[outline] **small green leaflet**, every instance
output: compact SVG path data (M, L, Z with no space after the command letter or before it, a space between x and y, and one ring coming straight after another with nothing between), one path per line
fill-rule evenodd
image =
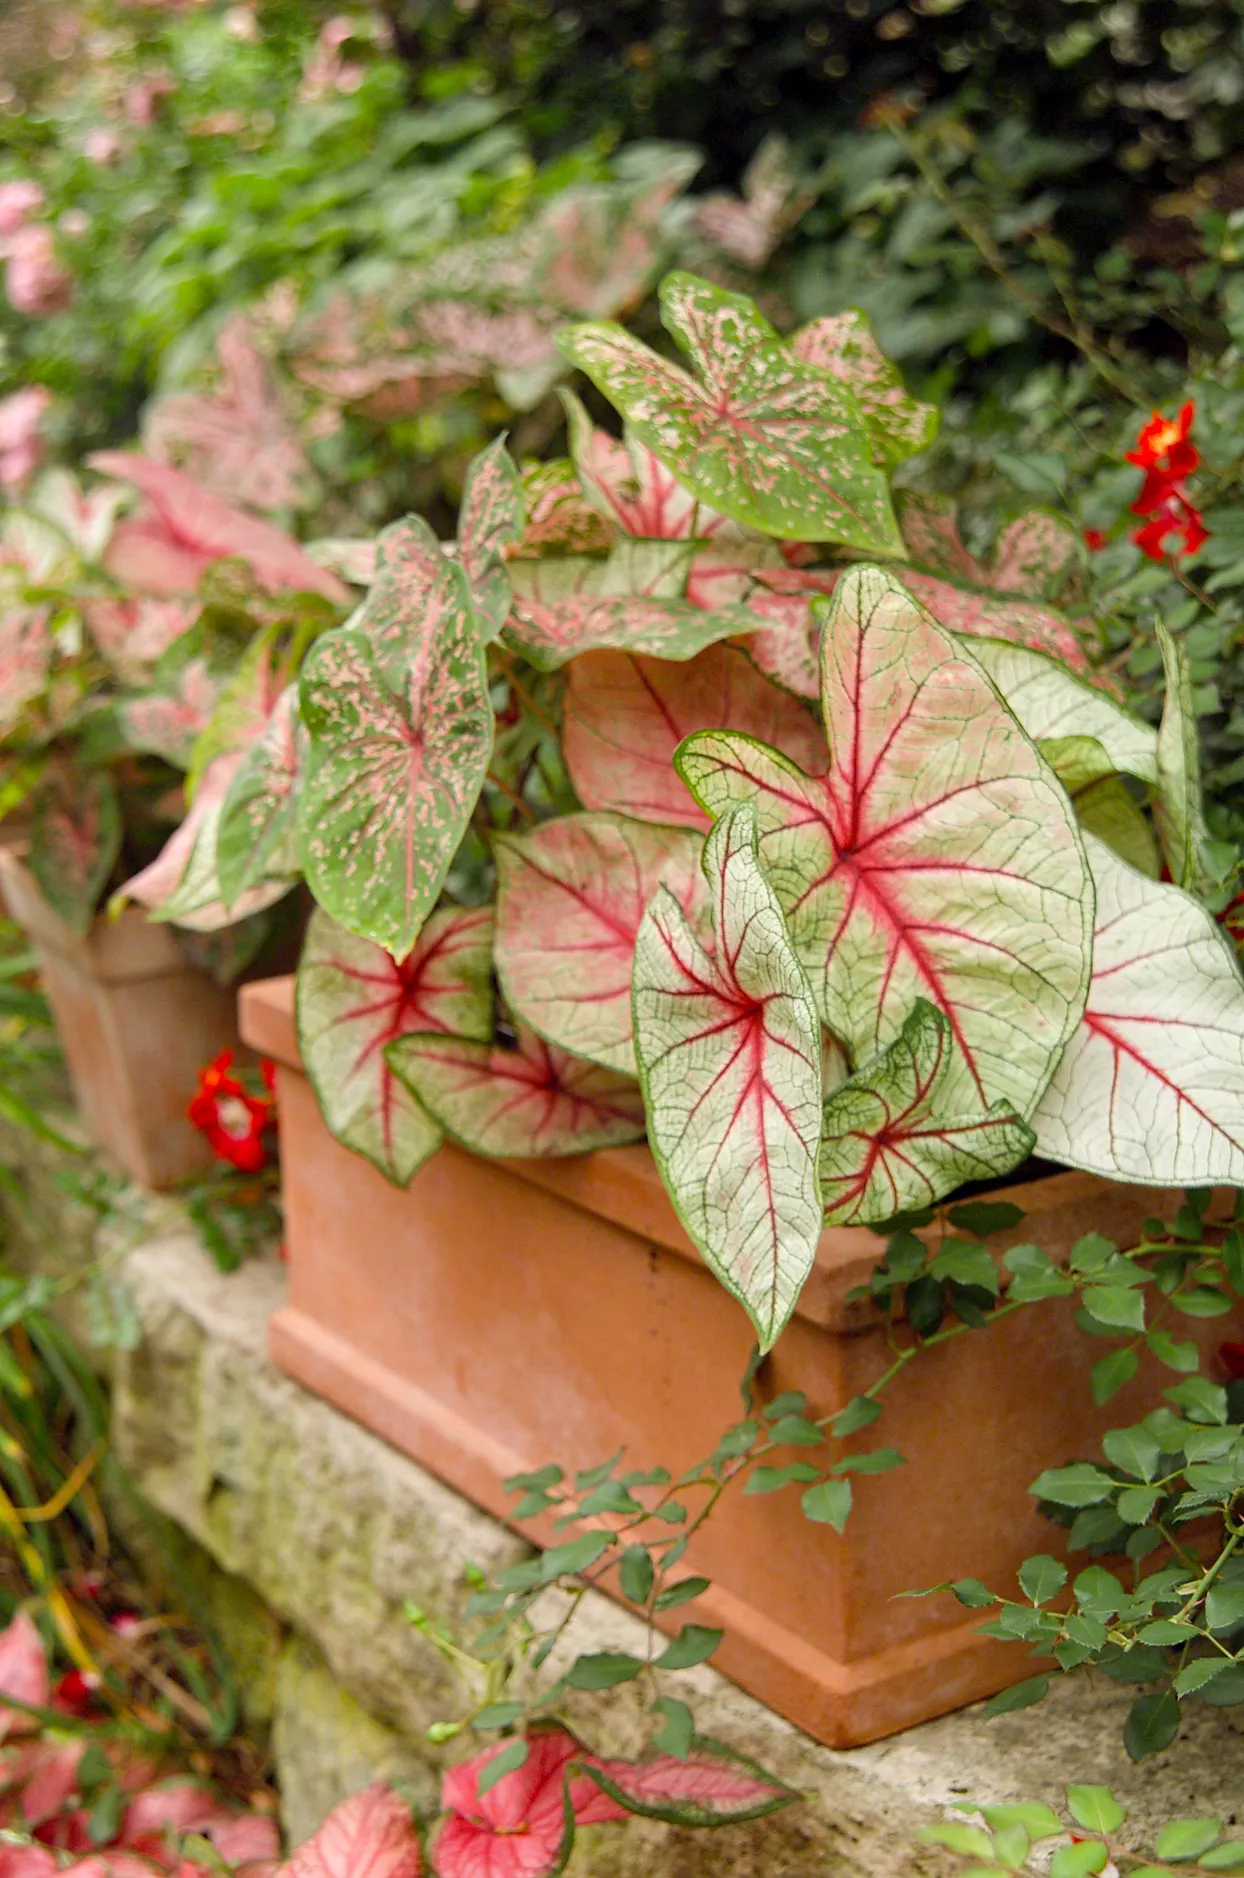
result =
M949 1020L926 1000L918 1000L894 1042L829 1096L825 1104L819 1166L827 1224L872 1224L933 1203L968 1180L984 1180L1007 1173L1031 1152L1034 1136L1006 1100L969 1114L947 1112L943 1099L954 1048Z
M807 981L792 947L777 899L758 861L754 812L745 805L721 817L706 844L703 866L711 892L716 951L707 954L675 898L662 886L652 901L637 936L633 974L634 1041L655 1159L683 1225L712 1270L749 1311L764 1349L770 1348L790 1315L812 1266L823 1220L817 1169L822 1100L820 1027Z
M780 539L835 541L876 553L899 555L903 549L884 477L870 462L868 438L853 392L829 374L798 360L752 303L684 272L668 274L660 290L663 322L701 374L698 379L652 352L613 321L580 323L558 338L560 349L618 406L632 430L696 495L720 512Z

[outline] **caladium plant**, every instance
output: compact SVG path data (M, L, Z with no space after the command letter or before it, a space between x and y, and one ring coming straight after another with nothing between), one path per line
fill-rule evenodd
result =
M472 467L456 545L408 520L382 536L373 586L358 614L312 649L291 721L237 779L231 868L245 827L280 846L292 819L310 886L337 925L316 924L298 991L304 1053L332 1129L400 1183L446 1135L482 1154L539 1156L648 1139L680 1220L706 1260L750 1312L763 1349L779 1335L815 1262L822 1224L876 1224L1017 1168L1032 1151L1121 1180L1194 1183L1244 1175L1244 982L1195 890L1211 877L1183 661L1166 635L1167 707L1160 728L1132 714L1092 661L1075 614L1081 545L1060 518L1038 510L1006 527L987 566L968 555L945 509L907 500L899 536L886 478L933 430L857 313L815 323L786 343L745 298L679 274L663 288L663 315L694 376L601 321L572 327L558 343L620 410L622 438L603 432L567 392L570 459L518 473L497 443ZM469 989L421 976L448 933L469 934Z

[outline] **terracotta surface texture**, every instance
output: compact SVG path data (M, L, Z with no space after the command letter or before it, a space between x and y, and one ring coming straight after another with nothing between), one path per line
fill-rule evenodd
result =
M297 1060L290 980L273 980L242 991L244 1038L278 1063L290 1297L271 1322L270 1349L279 1366L503 1519L514 1510L502 1480L555 1459L568 1469L591 1467L624 1447L630 1465L682 1471L705 1456L740 1413L739 1385L753 1341L749 1323L683 1237L646 1148L624 1148L560 1162L485 1162L446 1144L402 1192L330 1137ZM1013 1594L1015 1568L1032 1552L1060 1552L1065 1534L1041 1518L1025 1488L1043 1468L1096 1454L1099 1433L1143 1414L1171 1378L1149 1364L1104 1410L1092 1406L1088 1372L1104 1347L1076 1329L1067 1303L1053 1300L923 1354L888 1397L882 1418L846 1446L898 1448L906 1465L860 1481L844 1536L803 1518L796 1487L761 1497L728 1492L694 1541L684 1563L713 1581L711 1590L667 1619L725 1626L718 1667L828 1746L853 1747L954 1709L1032 1673L1026 1655L976 1632L977 1618L946 1597L899 1599L900 1592L972 1575ZM873 1384L892 1360L882 1324L846 1294L876 1266L882 1242L864 1229L829 1229L793 1321L756 1378L761 1400L802 1389L817 1416L830 1413ZM1068 1172L1009 1191L1027 1216L1010 1235L1061 1256L1089 1228L1133 1244L1142 1220L1177 1204L1177 1196ZM1180 1328L1210 1347L1233 1332L1229 1318ZM520 1528L541 1543L553 1542L551 1521Z
M235 990L220 986L182 955L168 927L152 923L138 908L128 908L116 921L99 917L84 938L67 926L48 905L16 853L0 847L0 895L33 944L80 1110L93 1137L137 1183L153 1188L167 1187L207 1166L213 1158L209 1146L185 1116L199 1069L226 1047L239 1047Z

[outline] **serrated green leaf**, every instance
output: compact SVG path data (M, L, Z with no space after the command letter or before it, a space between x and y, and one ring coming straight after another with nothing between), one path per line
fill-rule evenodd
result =
M1124 1724L1124 1744L1130 1758L1135 1762L1168 1746L1178 1733L1180 1717L1178 1697L1169 1689L1160 1693L1138 1697L1133 1704Z
M640 1605L646 1604L652 1590L655 1575L651 1556L646 1546L634 1544L624 1548L619 1567L620 1584L624 1595L633 1603Z
M1034 1606L1042 1605L1058 1594L1066 1583L1068 1574L1065 1566L1059 1561L1048 1555L1036 1555L1025 1560L1019 1569L1017 1576L1021 1588Z
M642 1660L625 1652L597 1652L579 1656L566 1673L565 1681L572 1688L591 1691L611 1689L634 1679L643 1672L645 1665Z
M1110 1497L1116 1485L1110 1476L1090 1463L1079 1462L1063 1468L1045 1470L1027 1490L1037 1498L1072 1507L1083 1507L1097 1504Z
M1139 1361L1136 1350L1129 1348L1122 1348L1111 1352L1093 1365L1090 1380L1092 1397L1097 1406L1102 1406L1137 1374Z
M1127 1810L1116 1798L1109 1788L1101 1785L1073 1785L1067 1789L1067 1807L1078 1824L1090 1831L1106 1834L1115 1833L1127 1818Z

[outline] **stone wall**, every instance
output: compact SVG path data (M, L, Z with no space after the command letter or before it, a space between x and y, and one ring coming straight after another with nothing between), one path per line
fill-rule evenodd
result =
M427 1727L463 1706L454 1670L403 1614L408 1598L452 1627L463 1611L467 1562L489 1570L525 1555L523 1542L403 1456L274 1370L266 1355L265 1319L282 1298L283 1272L276 1260L257 1260L236 1274L217 1273L170 1202L153 1202L104 1228L55 1188L50 1151L20 1143L5 1158L20 1163L28 1203L9 1217L9 1255L50 1269L74 1269L103 1249L130 1291L142 1333L134 1348L107 1353L113 1383L115 1451L124 1474L112 1505L123 1538L218 1637L234 1670L248 1727L270 1732L287 1826L294 1841L306 1835L337 1797L381 1774L401 1782L420 1806L432 1810L447 1751L427 1744ZM1136 1770L1125 1759L1119 1729L1132 1692L1097 1678L1068 1679L1040 1710L991 1721L975 1708L866 1748L838 1754L821 1748L705 1666L684 1679L702 1727L771 1767L808 1796L775 1819L697 1835L642 1821L582 1833L570 1878L810 1878L832 1872L867 1878L941 1870L942 1854L914 1843L919 1827L956 1799L1044 1798L1057 1803L1067 1781L1106 1781L1130 1804L1135 1832L1176 1813L1234 1813L1244 1792L1244 1719L1194 1705L1183 1738L1167 1755ZM603 1701L585 1696L572 1718L596 1746L633 1753L643 1740L639 1712L624 1690ZM636 1647L638 1624L595 1593L584 1600L566 1649Z

